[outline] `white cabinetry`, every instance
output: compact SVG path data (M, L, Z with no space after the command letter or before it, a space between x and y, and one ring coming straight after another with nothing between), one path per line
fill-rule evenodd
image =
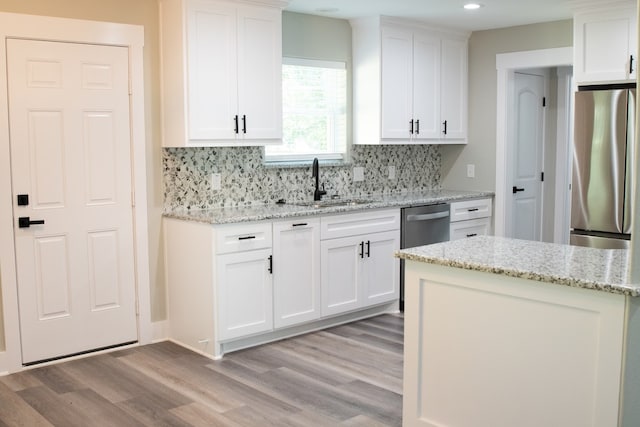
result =
M467 134L467 46L468 34L427 28L411 22L393 21L386 18L365 18L351 21L353 30L354 92L354 142L358 144L401 144L409 142L426 144L441 143L465 143Z
M388 210L329 216L321 218L321 267L322 315L327 316L354 310L381 303L392 301L398 298L399 261L394 256L394 252L399 249L399 230L400 220L399 209Z
M163 143L164 147L227 145L252 145L279 142L282 132L281 81L281 11L279 2L274 2L274 6L247 4L241 1L232 2L215 0L161 0L162 62L162 85Z
M450 216L451 220L450 227L450 240L454 240L471 237L479 235L491 235L492 199L475 199L451 203L450 208Z
M273 222L273 247L274 295L274 327L278 328L318 319L321 315L320 304L320 218L305 218Z
M635 81L637 65L637 25L636 6L635 2L628 2L628 5L604 5L600 8L579 11L574 16L574 73L577 84Z

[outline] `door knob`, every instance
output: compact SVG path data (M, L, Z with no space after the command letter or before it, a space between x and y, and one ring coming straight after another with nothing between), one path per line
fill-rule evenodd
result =
M516 194L518 192L522 192L526 190L523 188L519 188L515 186L513 186L512 189L513 194Z
M19 228L27 228L31 226L29 225L40 225L45 223L45 221L43 220L31 220L30 217L19 217Z

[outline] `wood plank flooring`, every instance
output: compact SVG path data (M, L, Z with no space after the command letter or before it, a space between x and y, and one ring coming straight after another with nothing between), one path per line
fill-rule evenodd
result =
M0 426L230 426L281 426L285 427L310 426L401 426L402 410L403 315L383 315L361 321L229 354L220 361L213 361L169 342L158 343L38 368L0 378Z

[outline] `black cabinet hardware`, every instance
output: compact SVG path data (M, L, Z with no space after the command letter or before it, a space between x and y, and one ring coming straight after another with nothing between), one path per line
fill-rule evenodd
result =
M447 121L446 119L443 123L443 134L446 135L447 133Z
M305 223L295 223L291 225L294 227L306 226L309 224Z
M29 205L29 196L26 194L21 194L17 195L17 205L20 206L25 206Z
M246 115L243 115L242 119L243 123L243 133L246 134L247 132L246 130L247 128Z
M272 274L273 274L273 257L271 254L268 258L269 262L268 272Z
M367 249L366 253L367 257L370 257L370 241L367 241L366 243Z
M362 242L358 245L360 246L360 250L359 255L361 259L364 258L364 242Z
M466 237L472 237L477 236L477 233L473 233L469 234L466 234Z
M243 237L238 237L238 240L247 240L254 239L257 237L255 236L241 236Z
M40 225L45 224L45 220L31 220L30 217L19 217L19 228L27 228L31 226L29 225Z
M414 119L410 120L410 134L413 134L414 132L414 120L412 120Z
M630 55L629 75L630 74L634 73L633 72L633 65L634 59L633 55Z
M523 188L519 188L515 186L513 186L512 189L513 194L516 194L518 192L522 192L526 190Z
M416 120L416 132L414 133L419 134L419 120L420 119Z
M238 115L235 115L234 120L235 124L234 131L237 135L239 132L239 119Z
M470 208L469 207L468 212L472 212L479 211L479 208Z

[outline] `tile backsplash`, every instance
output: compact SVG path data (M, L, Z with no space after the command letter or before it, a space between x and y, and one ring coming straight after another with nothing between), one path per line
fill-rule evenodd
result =
M278 166L264 163L264 149L260 147L225 147L221 148L167 148L163 149L164 205L167 210L186 208L191 209L202 209L271 203L281 199L289 201L307 201L313 198L314 180L311 176L311 162L303 166ZM441 156L437 146L429 145L353 146L349 165L320 165L320 182L324 183L328 196L336 194L342 197L362 197L370 194L439 189L441 184L440 170ZM221 190L213 190L210 178L213 173L221 173ZM353 182L353 167L364 167L364 181ZM395 166L395 179L388 178L389 166Z

